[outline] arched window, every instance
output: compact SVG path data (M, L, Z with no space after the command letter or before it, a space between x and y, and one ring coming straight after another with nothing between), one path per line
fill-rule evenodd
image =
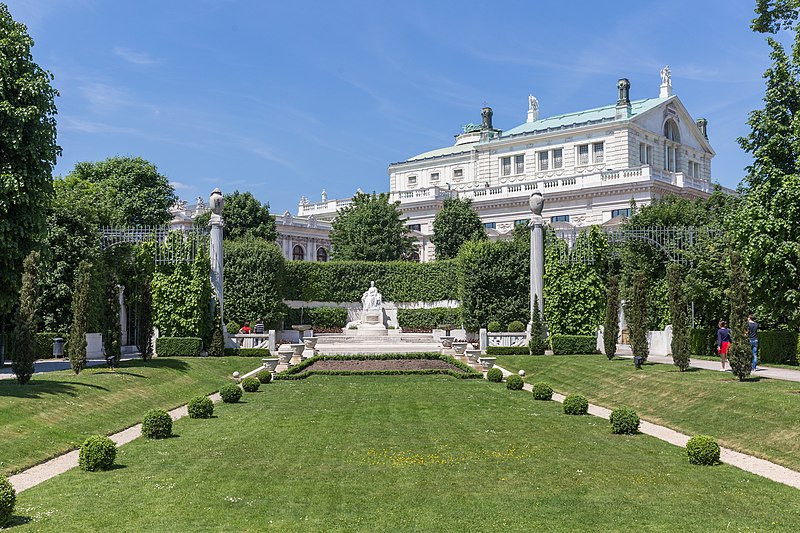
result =
M327 252L324 247L319 247L317 250L317 261L321 262L325 262L328 260L328 256Z
M414 251L409 256L409 261L414 262L418 262L420 261L420 257L418 252Z
M293 249L292 259L295 260L304 260L304 249L299 245L295 245Z
M672 119L668 119L664 125L664 135L666 139L664 147L664 170L675 172L678 168L678 148L677 144L680 143L680 134L676 123Z

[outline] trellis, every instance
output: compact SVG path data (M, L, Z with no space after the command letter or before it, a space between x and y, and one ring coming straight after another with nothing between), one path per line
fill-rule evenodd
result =
M194 261L209 233L208 228L196 226L191 228L172 229L168 227L145 227L127 228L105 227L100 229L101 246L104 250L120 244L139 244L149 242L154 243L154 260L156 264L170 264Z

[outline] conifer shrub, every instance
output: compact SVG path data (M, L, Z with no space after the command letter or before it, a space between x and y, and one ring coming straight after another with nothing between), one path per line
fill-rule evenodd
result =
M524 324L520 321L515 320L515 321L510 322L507 327L507 331L510 332L521 332L525 331L526 328Z
M261 382L257 377L253 376L248 376L243 379L241 383L242 389L246 392L255 392L259 389Z
M494 367L489 369L487 373L487 380L491 382L498 383L502 382L503 376L503 372L498 368Z
M583 395L577 394L570 394L564 399L563 407L564 413L570 415L584 415L588 413L588 400Z
M610 416L610 423L612 428L612 432L616 434L637 434L640 423L640 419L635 410L627 407L622 407L613 410Z
M222 326L222 320L220 315L218 302L215 302L215 310L211 343L208 348L208 355L214 357L221 357L225 355L225 341Z
M159 409L152 409L147 412L143 420L142 427L142 435L149 439L163 439L172 436L172 420L170 416L166 411Z
M243 393L242 389L238 385L231 383L229 383L224 385L220 388L219 393L224 403L236 403L240 400Z
M547 401L552 400L553 391L552 387L548 383L544 382L538 382L533 385L532 391L534 399L538 400Z
M20 290L19 305L14 316L14 328L12 336L12 370L16 376L19 384L24 385L29 381L35 371L34 362L36 358L37 347L36 338L37 322L39 318L39 292L38 277L40 258L39 252L33 250L25 258L23 264L22 285Z
M544 325L540 314L540 310L538 296L534 295L533 315L531 325L531 338L528 344L528 347L530 355L544 355L547 348L547 342L544 338Z
M83 260L78 267L73 289L72 310L72 319L67 346L71 369L78 375L86 366L87 352L86 334L89 330L89 325L91 306L91 296L92 264Z
M213 401L209 398L203 395L192 398L188 404L188 411L190 418L199 419L206 419L212 417L214 408Z
M265 385L270 383L272 379L272 374L269 370L265 369L255 374L255 377L259 380L261 384L265 384Z
M681 372L688 370L690 361L691 342L689 336L686 312L687 302L683 290L683 276L681 266L672 262L667 269L667 277L669 296L669 307L672 326L672 335L671 350L674 363Z
M728 359L732 372L740 381L744 381L750 374L752 370L752 352L747 333L747 299L750 288L747 272L741 262L739 252L732 252L730 256L730 321L731 343L728 353Z
M508 390L523 390L524 381L521 376L514 374L510 374L506 380Z
M499 332L503 331L502 326L498 321L490 321L487 326L487 330L490 332Z
M91 471L108 470L113 466L116 456L116 445L109 437L98 435L94 435L86 439L81 446L79 453L79 467L84 470Z
M609 360L613 359L616 353L616 346L619 333L619 307L620 303L619 284L619 280L617 276L612 276L609 280L607 290L607 296L605 317L603 335L604 333L604 353Z
M7 525L11 520L15 506L16 500L16 492L8 478L4 475L0 474L0 527Z
M720 447L713 437L705 435L696 435L689 439L686 446L687 454L690 463L698 465L714 465L719 463L720 453Z
M631 301L626 308L626 313L630 314L631 318L629 322L631 350L634 358L640 358L641 361L646 361L649 354L649 346L647 340L647 334L649 321L648 314L648 282L646 274L642 271L638 271L634 274Z

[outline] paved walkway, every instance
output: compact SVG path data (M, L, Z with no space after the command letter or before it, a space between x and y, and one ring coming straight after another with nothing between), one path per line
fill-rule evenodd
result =
M727 448L721 447L720 461L722 462L760 476L795 488L800 489L800 473L777 464L732 450ZM690 436L684 434L663 426L656 425L642 420L639 428L641 433L649 435L674 445L685 448ZM589 414L606 419L610 418L611 410L589 403ZM554 392L553 400L563 403L565 396ZM526 383L523 388L527 391L532 392L532 385ZM509 371L495 365L506 376L510 375ZM711 361L697 361L705 363L716 364ZM673 359L668 357L670 365Z

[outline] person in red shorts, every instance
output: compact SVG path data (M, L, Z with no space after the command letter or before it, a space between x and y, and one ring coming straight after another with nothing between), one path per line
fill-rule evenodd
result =
M721 358L722 370L725 371L726 357L731 340L730 330L725 321L720 321L717 336L718 354L719 352Z

